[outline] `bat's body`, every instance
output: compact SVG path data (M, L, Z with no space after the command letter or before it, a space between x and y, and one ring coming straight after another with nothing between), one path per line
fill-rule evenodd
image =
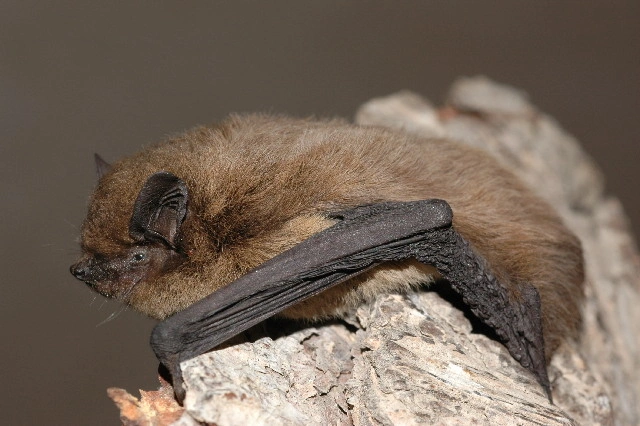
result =
M119 298L145 314L162 320L238 279L257 266L340 221L331 214L365 205L433 199L446 200L453 212L453 226L487 267L515 304L527 298L529 285L538 290L542 306L542 324L547 359L563 338L575 335L580 321L579 307L582 297L583 270L580 244L546 202L542 201L486 153L445 140L428 140L389 130L353 126L340 121L315 121L256 115L231 118L220 125L196 129L115 164L100 180L82 230L82 245L85 256L71 271L104 295ZM378 264L329 289L285 309L280 314L292 318L318 319L340 316L381 292L403 291L430 282L441 275L436 268L406 256L396 261Z

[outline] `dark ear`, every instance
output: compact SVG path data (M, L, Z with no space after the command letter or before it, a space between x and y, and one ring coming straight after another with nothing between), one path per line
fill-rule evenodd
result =
M187 212L188 191L185 182L169 172L158 172L148 178L140 192L135 203L129 227L130 236L139 243L157 241L165 243L175 250L180 240L180 229Z
M102 178L105 174L111 170L112 166L103 159L102 158L99 154L95 153L94 158L96 166L96 170L98 179Z

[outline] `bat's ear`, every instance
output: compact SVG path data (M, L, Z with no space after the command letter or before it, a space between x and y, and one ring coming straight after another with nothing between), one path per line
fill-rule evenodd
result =
M96 167L96 171L98 179L102 178L106 173L110 171L112 167L111 164L107 163L99 154L95 153L94 156L95 163Z
M180 229L186 215L187 209L188 193L186 184L176 176L167 172L158 172L148 178L140 192L135 203L129 227L130 236L137 242L162 242L175 250L180 241Z

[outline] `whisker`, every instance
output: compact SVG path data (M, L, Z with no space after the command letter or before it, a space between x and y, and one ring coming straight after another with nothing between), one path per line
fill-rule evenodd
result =
M68 225L72 227L73 229L78 230L78 225L75 224L66 219L63 219L63 223L64 222Z
M94 295L92 299L89 304L90 307L93 306L93 305L96 301L97 299L97 295Z
M108 300L103 298L104 299L101 299L102 302L98 308L98 310L102 310L104 307L106 303L107 305Z
M126 306L122 306L117 310L111 313L107 318L96 325L96 328L101 326L109 322L118 317L121 313L125 311L127 307Z

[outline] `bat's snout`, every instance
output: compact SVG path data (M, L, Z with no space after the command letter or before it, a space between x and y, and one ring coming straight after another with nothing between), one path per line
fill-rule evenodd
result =
M87 283L94 280L100 278L97 276L99 271L97 269L89 260L83 259L70 266L70 272L73 276L79 280Z
M109 264L106 265L90 257L81 259L76 263L70 266L70 273L77 279L83 282L93 290L96 291L106 297L116 297L121 293L131 288L131 279L127 279L118 274L113 269L109 269Z
M76 278L82 281L85 281L89 274L89 265L85 262L81 261L79 262L74 264L70 266L70 273Z

